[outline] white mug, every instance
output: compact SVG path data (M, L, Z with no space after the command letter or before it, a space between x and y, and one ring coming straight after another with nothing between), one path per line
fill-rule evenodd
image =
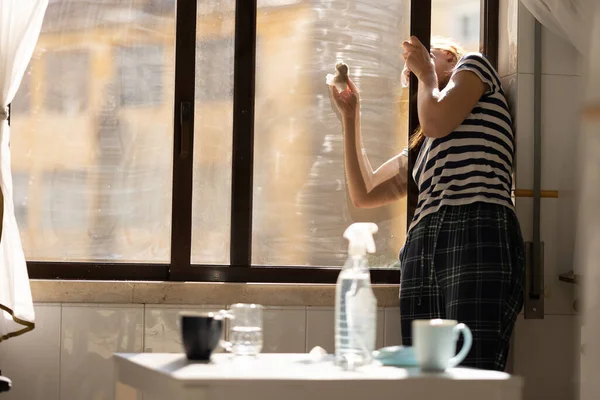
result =
M470 330L466 325L453 320L431 319L433 320L414 320L412 323L412 330L413 346L417 362L422 370L427 371L444 371L449 368L453 368L460 364L466 357L472 345L472 335ZM464 342L462 348L459 353L455 355L458 338L461 332L464 337Z

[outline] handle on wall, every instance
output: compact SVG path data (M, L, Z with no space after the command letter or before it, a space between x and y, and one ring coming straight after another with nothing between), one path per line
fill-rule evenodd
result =
M188 158L190 151L190 146L192 131L191 133L192 119L192 111L191 102L187 101L182 101L180 105L180 129L181 133L180 154L180 158Z

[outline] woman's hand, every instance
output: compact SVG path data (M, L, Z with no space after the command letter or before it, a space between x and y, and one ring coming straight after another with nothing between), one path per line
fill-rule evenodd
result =
M419 80L423 81L430 78L431 76L435 76L435 67L433 55L429 53L425 47L416 36L412 36L409 40L403 42L403 46L404 50L403 57L405 61L407 69L415 74Z
M335 86L336 85L331 85L330 88L332 98L336 107L341 114L344 119L350 118L354 118L356 116L360 106L359 97L359 91L349 77L348 80L348 89L340 93Z

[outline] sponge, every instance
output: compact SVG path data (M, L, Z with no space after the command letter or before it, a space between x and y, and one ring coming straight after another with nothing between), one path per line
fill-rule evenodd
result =
M331 86L335 86L340 93L348 89L348 81L349 67L343 62L338 62L335 67L336 71L335 75L329 73L326 77L326 83Z

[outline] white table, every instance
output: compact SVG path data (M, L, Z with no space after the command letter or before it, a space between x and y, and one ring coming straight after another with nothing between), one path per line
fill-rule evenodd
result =
M377 365L368 366L353 372L342 371L329 360L314 363L308 354L262 354L255 358L237 358L229 354L214 354L211 363L205 364L188 362L184 354L163 354L141 353L115 355L117 381L144 393L144 400L202 400L315 400L319 399L338 400L408 400L412 399L425 400L431 399L452 400L521 400L523 383L521 378L498 372L458 368L439 374L425 374L415 369L384 367Z

